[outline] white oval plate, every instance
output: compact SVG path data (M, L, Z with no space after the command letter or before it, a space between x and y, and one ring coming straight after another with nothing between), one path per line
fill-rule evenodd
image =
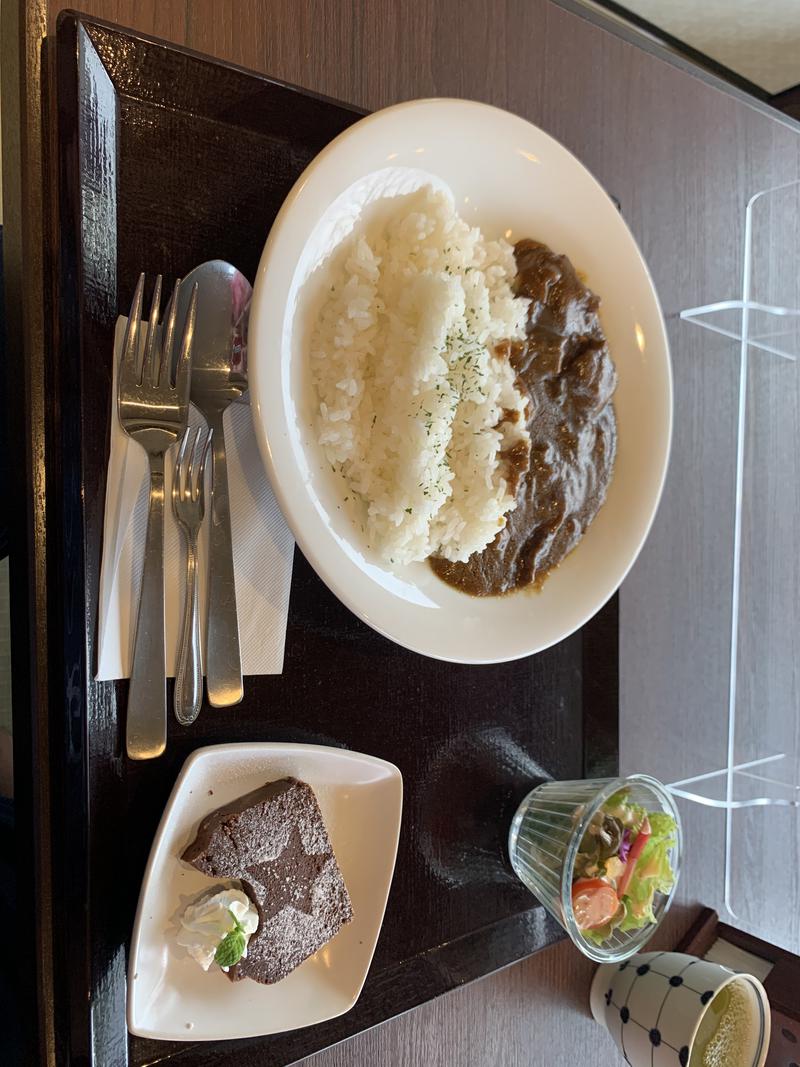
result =
M367 975L382 923L394 869L402 812L402 777L397 767L377 757L324 746L284 743L234 743L199 748L187 759L175 784L154 839L139 898L129 960L127 1017L129 1031L139 1036L165 1040L202 1041L261 1036L319 1023L345 1013L356 1003ZM196 834L198 825L209 813L265 783L290 774L313 787L353 906L354 917L330 942L278 983L266 986L249 980L233 983L219 970L204 972L175 941L177 918L186 904L215 883L179 858Z
M276 495L302 551L333 592L371 627L408 649L453 662L484 663L512 660L545 649L579 628L610 598L632 566L652 524L665 477L671 436L672 382L666 335L656 294L645 263L620 213L599 184L577 159L542 130L511 114L476 102L436 99L408 102L368 116L343 133L316 157L292 189L273 225L259 267L251 311L248 351L251 400L259 445ZM506 597L476 599L459 592L438 580L425 563L391 568L370 551L352 517L341 509L340 490L316 444L306 380L307 296L309 275L352 225L362 206L380 193L408 192L426 179L449 185L463 218L480 226L486 236L533 237L568 255L602 299L601 316L620 378L615 400L619 433L616 469L606 503L578 547L546 581L541 591L525 590Z

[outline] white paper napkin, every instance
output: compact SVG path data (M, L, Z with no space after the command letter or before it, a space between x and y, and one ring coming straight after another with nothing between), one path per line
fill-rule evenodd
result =
M265 473L258 450L248 403L233 403L225 413L225 426L235 577L243 671L244 675L277 674L282 672L294 543ZM100 589L97 681L129 677L147 521L149 477L145 451L128 437L118 423L115 398L111 418L111 442L106 492ZM164 542L166 663L167 674L174 677L178 636L183 609L186 552L184 539L171 510L172 469L177 451L173 448L166 457ZM210 479L207 471L206 514L199 541L199 592L203 651L206 643L208 539L207 528L210 511ZM116 398L117 365L127 319L119 317L116 328L112 396ZM194 408L190 409L189 424L202 425L204 420Z

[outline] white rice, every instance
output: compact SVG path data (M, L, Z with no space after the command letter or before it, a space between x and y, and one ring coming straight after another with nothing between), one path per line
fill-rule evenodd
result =
M513 250L506 241L485 241L479 231L460 218L447 194L425 187L409 196L397 197L383 217L358 225L329 265L330 283L311 338L311 376L314 389L318 440L330 464L344 479L343 491L364 501L366 541L391 563L410 563L435 553L451 560L465 560L492 541L514 504L501 451L529 437L523 423L527 397L518 390L509 360L493 351L500 340L522 338L528 301L513 296L510 285L515 273Z

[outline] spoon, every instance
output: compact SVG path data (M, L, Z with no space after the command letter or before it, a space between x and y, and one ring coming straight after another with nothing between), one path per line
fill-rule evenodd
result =
M239 399L247 391L246 344L246 314L252 292L249 282L234 266L221 260L213 260L196 267L183 279L179 300L178 315L185 314L183 304L197 284L197 308L192 360L191 401L204 416L212 432L213 471L209 547L208 627L206 665L206 682L209 703L214 707L225 707L239 703L243 696L242 670L233 563L225 437L222 417L229 404Z

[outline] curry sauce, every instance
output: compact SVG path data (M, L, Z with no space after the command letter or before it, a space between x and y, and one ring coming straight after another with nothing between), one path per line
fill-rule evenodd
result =
M530 398L526 416L531 448L504 455L512 488L516 482L516 506L491 544L462 563L431 556L429 563L439 578L474 596L500 595L530 584L539 585L578 543L605 500L616 456L617 430L612 398L616 384L616 373L599 317L599 298L583 283L569 259L528 238L515 244L516 274L513 292L530 300L525 341L503 342L495 354L509 359L517 374L517 384Z

